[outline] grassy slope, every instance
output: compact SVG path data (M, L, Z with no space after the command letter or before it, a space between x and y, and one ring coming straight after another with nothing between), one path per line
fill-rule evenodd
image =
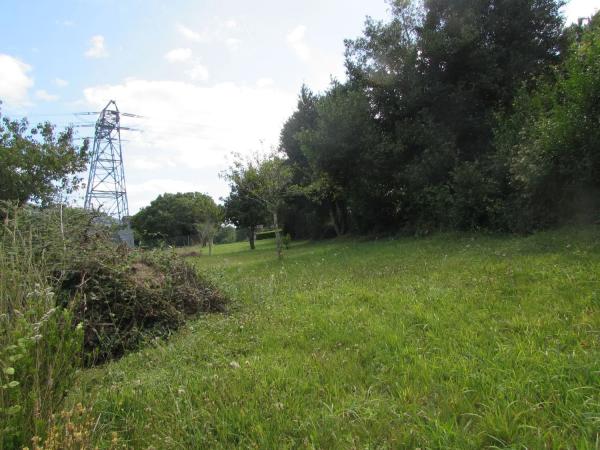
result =
M79 394L101 414L99 428L107 437L116 430L136 448L196 448L245 447L274 448L297 447L340 448L412 447L475 448L490 446L521 448L600 448L600 228L544 233L529 238L440 235L430 238L359 242L347 240L294 245L281 264L275 258L272 242L259 242L259 248L251 253L243 243L217 247L214 256L196 258L199 268L208 270L237 300L230 314L201 318L167 343L147 349L84 375Z

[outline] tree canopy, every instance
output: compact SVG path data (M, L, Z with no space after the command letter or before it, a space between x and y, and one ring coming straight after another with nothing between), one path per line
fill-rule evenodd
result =
M266 224L270 222L269 215L265 205L253 197L250 193L255 191L256 189L253 185L255 181L252 176L245 176L241 175L235 178L229 178L231 191L228 197L224 201L224 216L226 220L233 224L238 228L244 228L248 230L248 238L251 250L255 248L255 235L257 226Z
M286 200L292 177L291 170L284 160L275 153L266 157L262 157L258 155L247 160L238 157L234 164L224 175L231 185L233 197L230 196L228 201L231 206L243 206L247 214L244 218L249 219L267 213L272 221L276 237L278 255L281 257L282 251L282 244L279 227L279 216ZM254 242L250 240L251 248Z
M46 204L56 201L59 194L69 194L81 184L79 174L86 169L87 159L88 141L84 140L82 146L76 146L73 141L74 135L72 127L58 133L54 125L47 123L39 124L31 128L27 119L15 120L4 117L0 114L0 200L13 201L20 205L30 202Z
M132 217L131 226L143 237L153 239L158 238L165 239L186 236L198 236L198 225L208 222L218 225L223 219L221 207L216 204L210 196L196 192L171 194L167 193L160 195L147 206Z

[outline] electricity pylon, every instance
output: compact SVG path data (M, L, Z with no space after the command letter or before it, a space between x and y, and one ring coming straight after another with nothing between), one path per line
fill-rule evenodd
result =
M128 129L120 126L120 118L121 114L114 100L111 100L101 112L95 126L94 144L90 158L90 164L89 175L85 199L84 208L90 210L99 210L116 219L120 222L129 215L120 133L122 129Z

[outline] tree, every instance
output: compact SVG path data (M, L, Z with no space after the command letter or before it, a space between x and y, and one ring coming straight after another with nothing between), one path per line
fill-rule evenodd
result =
M319 97L312 92L306 85L303 85L299 94L296 110L285 123L280 134L280 143L279 150L287 155L287 163L292 167L293 183L297 184L310 179L311 173L309 162L301 147L301 143L299 139L300 134L315 127L317 118L317 102Z
M209 256L213 255L212 254L212 250L215 237L219 229L219 224L210 219L206 220L206 221L196 224L196 229L200 238L204 245L208 245L209 249Z
M511 192L510 205L507 209L510 228L516 231L530 231L577 217L586 221L597 220L600 213L600 132L597 125L600 121L600 63L600 14L596 14L582 30L578 39L574 42L564 63L556 73L555 79L543 82L532 92L522 91L515 103L514 111L503 119L498 128L495 142L497 149L496 162L503 167Z
M82 145L78 147L73 144L74 136L72 127L57 133L55 126L47 122L29 129L29 123L26 118L19 121L3 117L0 112L0 200L13 201L20 205L30 202L45 205L56 201L58 196L72 193L82 183L78 174L85 170L88 156L88 141L84 140Z
M209 222L216 225L220 224L222 214L221 209L209 195L194 192L190 193L164 194L159 196L147 206L134 215L131 221L132 227L143 237L151 239L158 237L164 239L174 239L179 237L198 236L198 224Z
M285 203L285 199L291 182L291 170L284 160L276 154L272 154L264 158L257 155L245 162L240 157L235 161L233 166L224 175L231 185L236 186L238 194L245 198L245 201L258 201L272 217L276 237L277 257L282 258L282 245L279 220L279 214Z
M347 65L351 82L361 87L372 106L373 116L382 133L384 146L374 147L381 171L377 177L386 188L378 196L379 210L397 215L390 223L401 221L407 226L452 226L456 223L477 227L491 223L489 204L493 197L502 196L505 192L495 192L496 186L489 160L494 151L493 139L497 111L510 109L516 94L524 83L528 91L535 86L535 79L549 74L562 57L562 21L560 0L426 0L420 4L403 0L391 1L393 17L389 23L367 21L364 37L347 42ZM462 197L472 187L480 191L481 204ZM472 174L485 185L465 188L465 174ZM457 223L453 217L471 215Z
M285 123L280 134L279 151L287 156L286 163L291 168L292 176L293 192L286 200L286 206L283 211L282 217L286 231L291 232L294 236L308 238L319 237L327 220L327 212L320 201L306 192L305 186L311 183L315 176L313 168L310 163L301 146L300 135L314 128L316 124L318 95L314 94L307 86L303 85L298 96L297 108Z
M311 171L311 176L304 190L308 197L324 206L327 210L333 226L338 236L345 233L349 227L348 211L352 209L354 215L364 215L364 205L369 203L369 197L378 184L376 163L377 163L378 134L367 97L362 92L351 85L334 82L328 91L317 102L316 107L317 115L314 126L298 133L298 139Z
M284 194L285 207L275 208L285 222L284 226L305 233L320 227L324 236L333 228L338 235L350 230L369 232L384 230L430 231L442 228L476 229L483 228L506 229L510 210L518 214L525 209L532 210L530 200L518 203L515 198L542 198L551 203L557 194L544 196L545 187L554 192L581 192L586 179L587 192L597 192L593 174L597 174L596 134L576 127L596 118L595 103L595 68L587 67L587 75L570 71L572 84L586 85L587 92L568 87L564 79L561 95L541 95L533 102L526 99L541 85L554 83L555 71L571 70L560 66L568 52L566 42L582 38L581 26L562 32L561 0L390 0L392 15L390 22L367 21L363 36L346 42L347 82L333 84L324 94L315 95L304 85L300 93L297 108L282 128L279 150L288 156L281 164L291 171L291 185ZM565 106L554 110L556 130L544 133L543 121L527 111L531 107L545 113L538 117L548 119L548 102ZM549 135L554 146L542 146L553 158L544 158L537 149ZM251 172L258 180L260 164L256 164ZM538 171L550 167L545 176L536 178ZM573 174L578 171L583 175L577 183ZM540 211L548 210L547 203L540 203ZM515 98L525 98L523 107ZM578 153L579 159L566 156Z
M248 240L251 249L255 250L255 236L257 226L263 224L267 221L268 213L263 203L255 199L248 194L255 189L247 185L251 180L240 178L239 181L242 184L239 186L234 183L231 184L231 192L228 197L224 200L224 218L239 228L248 228Z

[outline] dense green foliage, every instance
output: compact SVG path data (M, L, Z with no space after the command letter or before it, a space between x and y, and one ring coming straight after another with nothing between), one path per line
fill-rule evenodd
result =
M216 279L238 302L229 315L204 316L184 328L178 338L85 373L71 401L93 404L103 442L109 442L114 430L133 448L395 448L570 448L593 449L600 438L598 424L600 413L600 342L597 335L600 328L600 229L596 228L547 232L525 238L453 234L362 242L348 239L292 245L282 263L273 258L274 241L259 241L254 252L243 243L217 246L213 258L195 258L198 267Z
M522 92L515 102L514 113L503 121L496 138L498 158L506 177L517 196L512 204L522 212L516 215L515 222L520 228L529 229L555 223L565 217L577 217L587 221L597 219L600 208L600 87L600 15L596 15L585 31L581 32L564 63L549 81L543 81L532 93Z
M375 232L384 230L487 229L524 232L584 218L588 221L599 218L598 171L599 142L596 129L599 117L598 19L563 30L559 0L459 0L427 0L422 3L392 0L392 19L386 23L368 20L362 37L346 42L347 83L334 82L324 94L313 94L305 85L300 93L297 109L282 128L280 149L292 171L293 188L288 192L282 214L285 228L297 236L316 237L353 232Z
M0 115L0 201L15 201L22 205L29 201L44 204L52 203L59 194L68 194L78 187L81 180L77 175L86 168L88 143L87 139L79 149L73 144L73 130L69 128L57 134L54 126L49 123L39 124L29 130L29 122L25 119L18 121Z
M211 224L217 226L222 222L222 210L209 195L197 193L179 193L173 194L167 193L160 195L148 206L142 209L132 217L131 224L142 241L155 242L159 240L171 241L183 237L200 237L199 224Z

